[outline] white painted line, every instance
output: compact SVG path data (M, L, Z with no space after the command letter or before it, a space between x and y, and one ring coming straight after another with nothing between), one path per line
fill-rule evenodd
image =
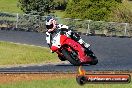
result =
M71 64L67 61L61 62L62 61L58 62L45 63L35 64L37 63L33 64L22 64L18 65L20 64L16 65L0 65L0 68L12 68L21 67L25 67L38 66L40 67L46 65L60 65Z
M3 42L8 42L14 44L20 45L31 46L42 48L48 48L46 47L35 45L22 43L19 43L7 41L0 41Z

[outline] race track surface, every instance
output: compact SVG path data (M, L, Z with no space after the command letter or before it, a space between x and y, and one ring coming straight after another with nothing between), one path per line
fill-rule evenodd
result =
M91 47L93 51L97 57L99 61L99 63L98 64L93 66L94 65L86 65L82 67L86 70L130 70L128 71L132 70L132 38L126 38L108 37L92 36L88 36L82 35L82 38L87 42L91 44ZM29 32L11 31L0 31L0 41L8 41L17 43L28 44L47 47L45 40L45 34L41 33ZM29 65L25 66L11 67L6 68L1 67L0 69L1 73L3 71L7 72L11 71L15 71L17 72L21 71L26 72L24 71L31 72L29 71L44 72L67 72L71 71L74 72L79 68L75 66L74 66L67 62L62 62L58 63L52 63L48 64L36 65L31 66ZM50 54L50 51L49 52Z

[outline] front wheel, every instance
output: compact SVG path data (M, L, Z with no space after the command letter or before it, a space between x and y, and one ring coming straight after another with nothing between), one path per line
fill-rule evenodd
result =
M90 65L96 65L98 63L98 59L96 58L94 58L90 63Z
M98 62L98 60L94 53L93 53L91 49L87 48L89 49L86 49L86 52L88 56L92 58L92 62L91 60L90 65L96 65Z
M67 51L69 50L63 49L62 52L65 58L72 64L76 66L82 65L81 64L81 63L77 56L76 52L75 51L71 52Z

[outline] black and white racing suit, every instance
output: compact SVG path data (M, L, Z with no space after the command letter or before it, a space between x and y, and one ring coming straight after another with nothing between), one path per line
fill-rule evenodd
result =
M83 40L77 33L70 30L69 31L69 27L65 25L59 24L56 25L58 30L64 31L67 32L67 37L69 37L81 44L85 44L83 45L87 48L91 47L90 46L90 44L88 44L85 42ZM52 39L56 33L57 30L55 28L55 31L48 33L50 32L46 32L46 39L47 43L49 46L50 48L52 44L52 41L51 43Z

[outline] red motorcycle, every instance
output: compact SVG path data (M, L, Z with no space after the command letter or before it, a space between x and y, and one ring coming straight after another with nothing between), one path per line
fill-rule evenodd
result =
M73 32L72 33L74 34L69 35L69 31L71 32L71 30L65 31L63 31L61 30L63 29L59 30L58 31L51 41L49 41L51 39L47 39L52 37L47 33L49 32L45 33L47 34L46 40L48 41L51 43L50 50L51 48L52 52L56 52L57 53L60 60L63 61L67 60L72 64L77 66L85 64L96 65L98 62L98 60L95 55L91 50L89 47L86 47L86 43L84 44L83 45L83 41L82 39L77 33ZM82 41L82 43L81 45L78 41L81 41ZM77 41L75 40L79 40Z

